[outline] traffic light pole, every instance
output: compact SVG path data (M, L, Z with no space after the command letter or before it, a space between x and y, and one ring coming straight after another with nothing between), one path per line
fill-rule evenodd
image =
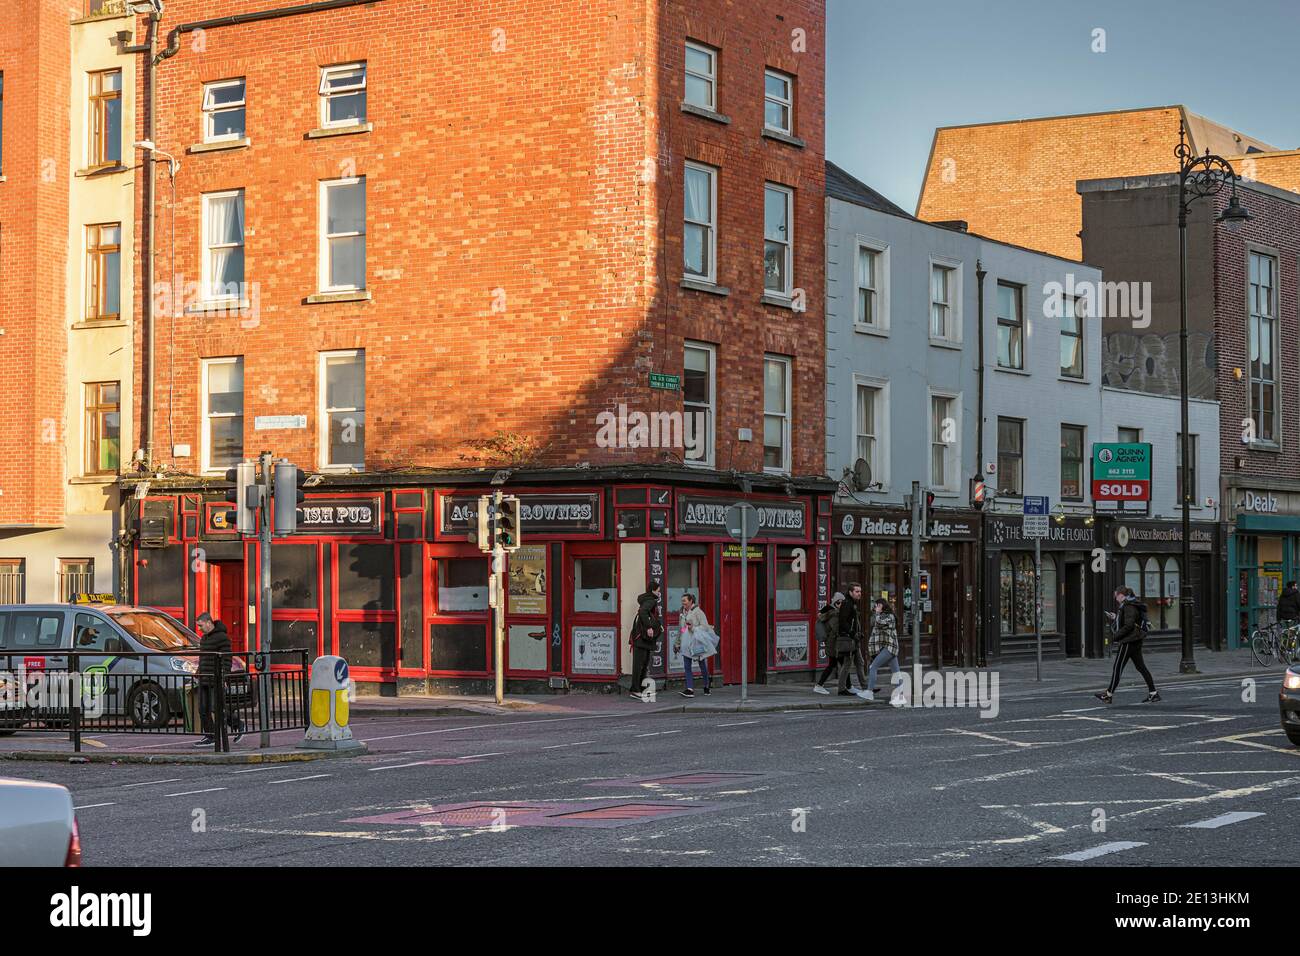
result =
M268 719L270 705L270 670L269 651L271 644L272 622L271 550L273 505L272 500L272 454L264 451L260 456L263 486L260 529L261 575L259 621L254 659L258 669L260 748L267 748L271 746Z
M921 684L921 646L920 642L921 624L920 568L922 528L924 509L920 482L912 481L912 492L911 579L912 645L912 659L914 675L914 695L918 694Z
M493 500L492 537L492 564L493 590L495 599L494 618L495 701L500 706L504 701L504 660L506 596L504 571L505 563L505 552L496 530L498 520L502 513L503 492L496 490Z

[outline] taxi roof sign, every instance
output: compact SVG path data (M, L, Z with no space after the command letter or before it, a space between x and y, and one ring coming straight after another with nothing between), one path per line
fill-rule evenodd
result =
M72 603L77 604L110 604L115 603L115 596L110 592L77 592Z

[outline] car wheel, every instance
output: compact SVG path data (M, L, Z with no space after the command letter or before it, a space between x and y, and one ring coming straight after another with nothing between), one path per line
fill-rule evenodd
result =
M1293 745L1300 747L1300 729L1288 727L1283 727L1284 730L1288 738Z
M4 737L13 735L18 731L10 729L0 729L0 737Z
M152 729L166 726L171 720L171 711L165 691L156 684L150 682L135 685L130 692L127 703L127 710L135 727Z

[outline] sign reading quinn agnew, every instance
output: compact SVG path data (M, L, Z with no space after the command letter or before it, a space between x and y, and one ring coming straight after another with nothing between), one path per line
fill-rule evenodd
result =
M521 513L521 531L527 541L528 534L582 533L595 534L599 532L600 495L596 493L576 493L572 494L519 494ZM478 496L451 495L442 498L441 530L445 533L464 534L476 529L477 521Z
M734 501L724 498L684 495L678 495L678 533L692 535L727 535L726 510ZM758 515L759 537L805 539L807 532L807 516L805 503L794 502L750 500Z
M1092 453L1092 495L1095 501L1129 501L1144 502L1150 500L1152 452L1152 445L1148 443L1094 443Z

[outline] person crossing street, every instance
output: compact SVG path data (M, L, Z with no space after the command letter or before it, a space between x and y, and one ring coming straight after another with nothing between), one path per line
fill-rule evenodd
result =
M1112 703L1114 693L1118 687L1125 666L1131 660L1146 683L1148 690L1144 703L1158 702L1162 699L1156 688L1154 681L1143 660L1141 645L1148 629L1146 605L1138 601L1134 591L1127 587L1119 587L1113 594L1119 608L1118 612L1110 615L1114 632L1113 642L1116 647L1111 681L1107 689L1094 695L1107 704Z

